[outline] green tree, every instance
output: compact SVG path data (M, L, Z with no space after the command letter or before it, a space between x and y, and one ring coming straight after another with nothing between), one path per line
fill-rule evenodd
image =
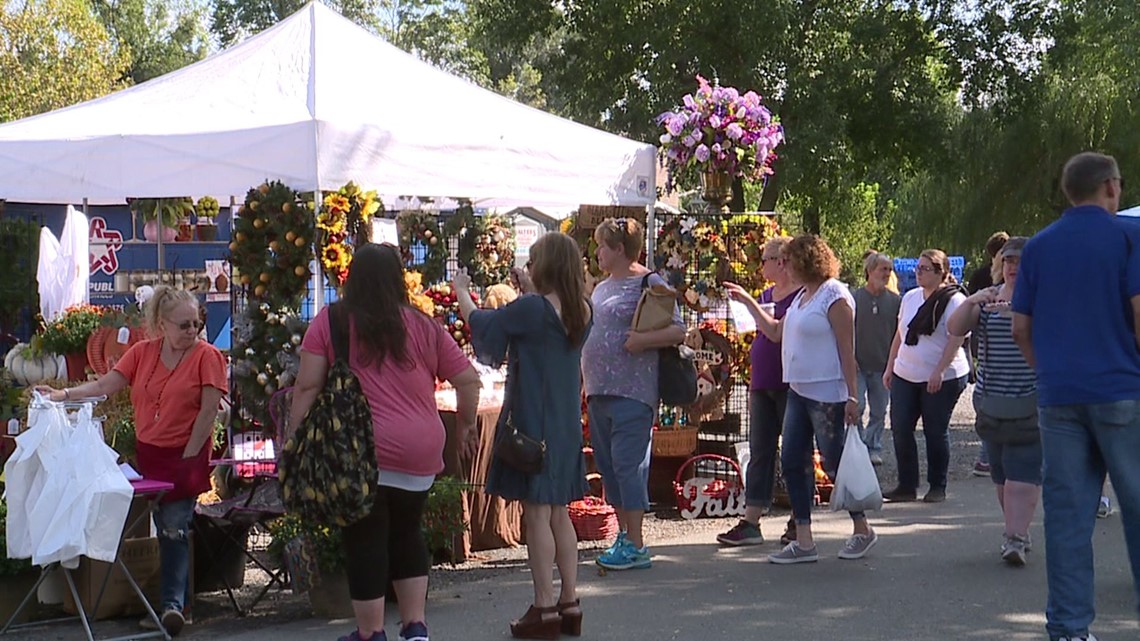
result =
M0 122L13 120L67 106L104 95L122 86L121 80L127 65L126 58L117 50L86 0L18 0L4 4L0 12Z
M164 0L91 0L94 10L121 52L130 59L130 66L124 78L133 84L138 84L203 59L208 51L208 34L204 27L205 9L201 5L182 5Z
M225 47L272 26L302 8L309 0L215 0L211 18L211 30L217 37L221 45ZM377 12L381 0L321 0L327 5L351 20L376 32L377 20Z

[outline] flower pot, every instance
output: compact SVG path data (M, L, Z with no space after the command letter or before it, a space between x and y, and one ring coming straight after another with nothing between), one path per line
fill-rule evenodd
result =
M721 213L724 209L726 203L731 198L733 177L728 172L720 171L709 171L701 174L701 196L708 204L707 213Z
M203 224L199 223L196 228L198 241L207 242L212 242L217 240L217 225L211 224Z
M194 236L194 227L188 219L179 222L175 240L178 242L187 242L193 240Z
M144 239L150 242L157 242L159 235L159 226L158 222L152 220L145 223L143 230ZM166 227L162 227L162 242L167 243L174 242L178 235L178 231L172 228Z
M83 381L87 379L86 370L88 366L88 359L86 351L71 352L65 355L65 359L67 366L67 376L69 381Z
M320 582L308 591L310 603L314 617L325 619L349 619L354 617L351 600L348 589L347 576L343 571L329 572L322 571Z

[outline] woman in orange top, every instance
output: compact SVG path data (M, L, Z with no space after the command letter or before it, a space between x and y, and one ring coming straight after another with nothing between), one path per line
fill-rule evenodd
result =
M198 339L202 325L197 298L190 292L159 286L144 309L149 334L155 337L132 346L109 373L96 380L64 390L40 387L54 402L114 394L130 384L135 423L139 471L145 478L173 483L175 488L164 496L154 519L160 542L162 622L168 633L177 636L186 622L182 612L188 594L189 566L188 532L197 495L210 489L209 474L210 441L220 401L228 389L225 357L209 343Z

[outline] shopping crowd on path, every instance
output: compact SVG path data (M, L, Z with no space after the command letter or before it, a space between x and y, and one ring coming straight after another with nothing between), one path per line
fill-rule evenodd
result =
M1024 566L1034 545L1028 533L1040 498L1043 507L1048 590L1047 631L1051 641L1093 640L1094 602L1092 531L1107 473L1117 495L1135 582L1140 574L1140 408L1140 228L1116 219L1123 182L1114 159L1085 152L1066 163L1060 184L1073 207L1030 239L996 234L986 246L993 265L976 273L968 290L953 277L948 257L939 249L925 249L916 263L916 287L899 296L891 257L870 250L862 266L866 284L853 288L837 280L840 264L825 240L813 235L774 238L762 248L761 275L771 285L757 297L733 282L723 287L753 315L759 330L751 349L750 424L744 517L716 541L731 546L764 544L759 518L771 508L779 469L793 512L768 562L784 565L818 562L825 552L847 561L866 557L880 541L869 516L851 510L852 533L838 550L820 550L813 537L814 450L833 481L841 465L847 426L857 426L871 464L879 465L888 410L898 475L887 502L917 501L922 485L915 431L921 419L926 447L925 503L947 500L951 411L974 375L973 400L982 447L976 469L990 472L1005 525L999 557L1012 566ZM632 331L643 288L668 286L663 278L640 263L646 230L635 219L606 219L596 228L597 262L606 277L588 292L577 242L562 233L546 233L531 247L529 264L511 276L521 296L503 295L497 308L478 309L465 269L455 275L453 285L479 361L507 367L506 391L486 492L522 504L534 601L508 627L515 638L548 639L581 635L588 606L578 600L578 540L566 506L586 493L580 402L585 395L594 454L608 501L616 510L621 532L595 562L607 570L650 570L654 559L644 537L653 428L659 403L660 352L684 343L687 333L678 308L665 328ZM444 430L434 400L435 380L447 380L457 389L457 439L466 457L475 453L479 377L444 329L410 306L398 250L371 243L358 249L340 302L320 311L305 336L286 434L296 431L343 356L369 404L379 476L368 517L345 528L343 542L356 627L339 641L384 641L385 592L390 581L398 597L400 641L428 641L426 602L429 556L420 530L428 488L443 469ZM161 466L177 489L157 514L162 569L162 624L174 635L185 625L188 514L184 498L201 490L206 418L226 388L220 355L199 339L197 302L161 287L146 314L158 337L134 347L104 378L65 390L42 389L54 400L107 394L130 384L138 423L140 466ZM183 431L160 430L169 415L182 416ZM170 382L197 394L164 394Z

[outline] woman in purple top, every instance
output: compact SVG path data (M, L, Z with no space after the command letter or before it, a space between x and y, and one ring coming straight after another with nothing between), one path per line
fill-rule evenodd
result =
M749 434L750 458L746 472L746 509L744 517L732 528L716 538L721 544L736 546L761 544L764 540L759 525L760 516L771 507L775 481L775 470L786 402L788 385L784 383L780 344L773 341L761 331L756 336L751 348L751 378ZM759 302L735 285L730 290L740 290L734 297L744 302L753 316L758 317L760 305L771 303L775 305L774 317L781 320L801 287L793 282L781 256L784 246L790 241L790 237L777 237L766 243L762 251L761 273L764 279L774 284L762 292ZM782 539L794 539L794 520L789 520L788 529Z

